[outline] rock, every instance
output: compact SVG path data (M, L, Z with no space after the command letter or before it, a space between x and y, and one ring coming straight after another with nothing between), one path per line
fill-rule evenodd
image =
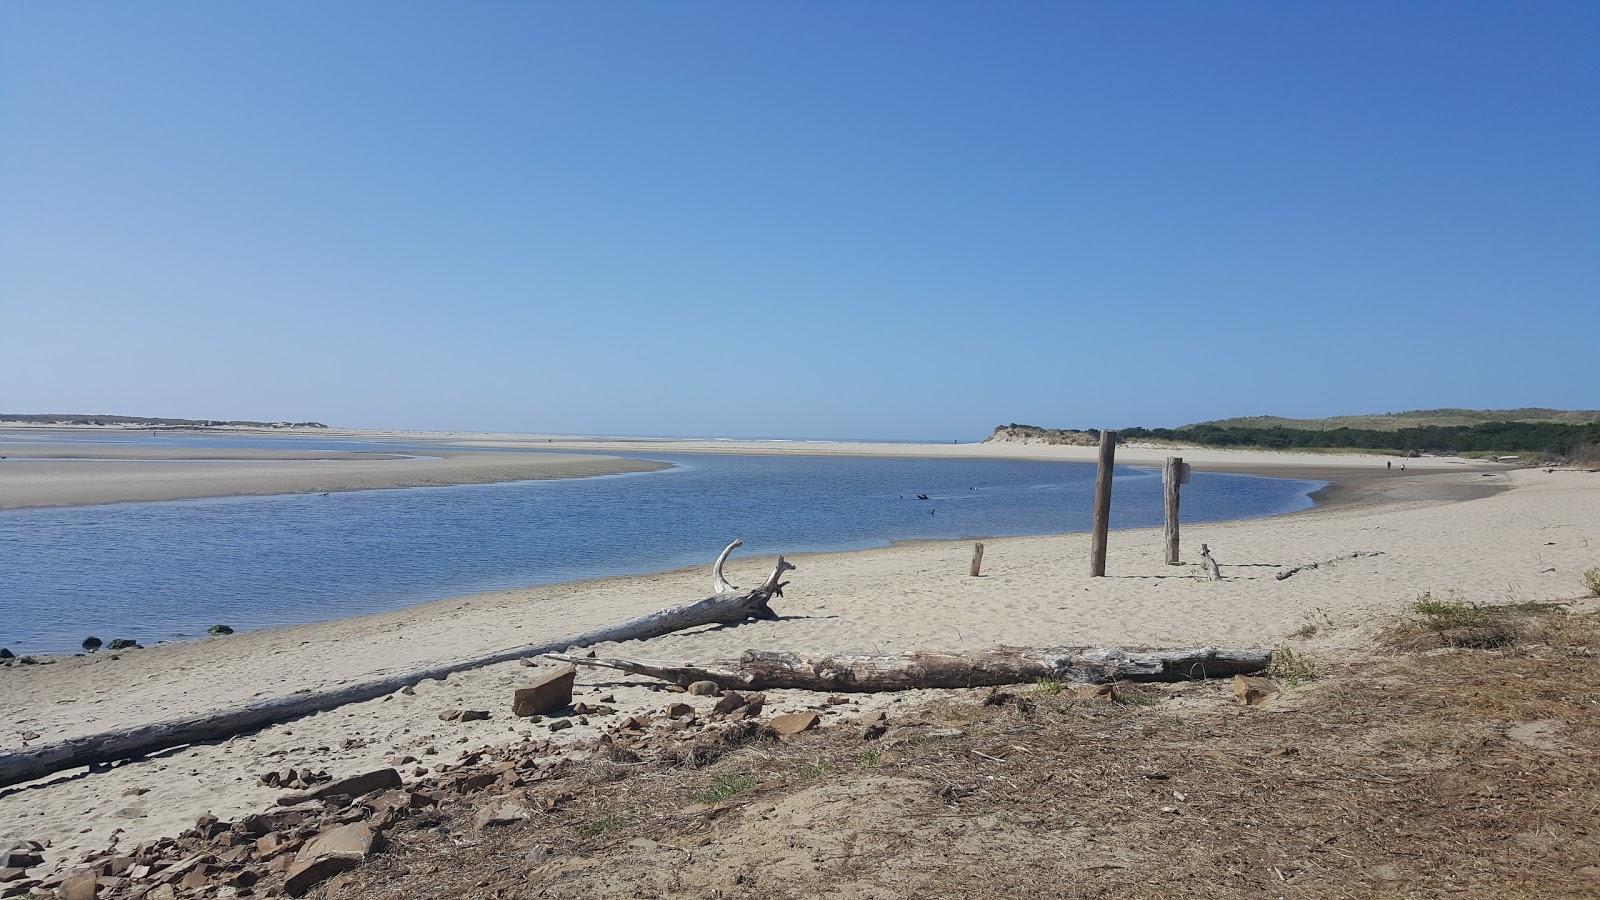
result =
M547 726L551 733L572 727L572 722L566 718L558 718L549 722Z
M747 699L741 692L729 690L723 693L720 699L713 709L713 713L726 715L746 705Z
M694 716L695 712L694 707L686 703L678 702L667 705L665 712L669 718L689 718Z
M15 654L7 648L0 647L0 659L11 659L15 658Z
M486 720L491 717L489 711L477 710L462 710L457 720L462 723L473 721Z
M687 688L687 692L692 695L699 696L719 696L722 692L720 687L717 683L707 680L692 682Z
M438 717L442 721L459 721L462 715L462 711L458 709L447 709L439 712Z
M295 857L298 863L329 856L343 857L359 861L371 855L379 846L380 836L367 825L359 822L337 827L324 832L306 843Z
M40 865L43 861L42 855L36 850L28 846L21 846L12 849L0 855L0 869L13 868L24 869Z
M1235 675L1232 682L1232 689L1236 702L1245 705L1259 705L1265 703L1270 697L1278 692L1276 685L1268 678L1256 676Z
M279 833L270 833L257 839L255 846L256 856L261 859L269 858L285 847L287 842L283 835Z
M19 867L8 868L0 869L0 884L12 882L21 880L26 877L26 870Z
M480 830L501 827L530 819L533 813L521 798L505 798L480 808L474 816L472 822L475 829Z
M281 796L277 801L278 805L289 806L310 800L339 795L354 797L381 790L394 789L402 787L402 782L398 771L393 768L386 768L351 777L329 782L309 791Z
M780 735L794 735L814 728L821 719L816 712L799 712L774 716L767 724Z
M212 625L208 630L208 634L216 636L229 635L233 634L234 630L229 626L221 624Z
M93 653L99 650L103 643L100 638L93 636L86 637L81 645L83 650L89 653Z
M576 666L566 665L548 671L532 683L514 692L512 706L514 714L521 717L550 714L566 708L572 704L572 691L576 673Z
M105 647L109 650L114 651L132 649L141 649L141 646L137 640L122 638L117 638L111 640Z
M97 893L97 875L91 871L78 871L67 876L61 883L57 889L57 897L61 900L95 900Z
M284 892L291 897L301 897L317 884L340 873L351 870L360 864L358 860L335 856L328 856L302 863L296 862L290 867L283 888Z

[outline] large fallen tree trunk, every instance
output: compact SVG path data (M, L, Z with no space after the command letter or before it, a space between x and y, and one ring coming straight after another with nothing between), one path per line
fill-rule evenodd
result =
M752 619L776 619L769 602L783 594L783 574L796 568L780 556L770 576L759 586L743 593L723 592L701 600L664 609L639 618L546 643L509 649L472 659L368 681L329 691L292 695L207 714L92 735L0 753L0 787L21 783L77 767L102 765L146 755L175 746L219 740L344 705L375 699L428 679L442 679L456 672L599 643L643 640L698 626L737 623ZM720 569L729 551L741 543L736 540L717 560L714 577L719 589L726 584Z
M578 657L562 654L546 654L547 658L657 678L685 686L697 681L711 681L726 689L759 690L787 688L831 692L873 692L933 688L961 688L1036 682L1041 679L1096 683L1121 680L1163 682L1225 677L1265 670L1271 658L1270 650L1201 648L1141 651L1112 648L1053 648L1041 649L1004 647L966 653L925 651L891 655L835 654L814 659L780 652L747 651L738 659L705 666L673 666L632 660Z

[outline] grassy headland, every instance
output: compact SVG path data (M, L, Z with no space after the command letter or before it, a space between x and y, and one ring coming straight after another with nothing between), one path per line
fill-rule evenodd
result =
M1344 416L1321 419L1291 419L1272 416L1233 418L1170 428L1126 428L1118 431L1123 441L1165 442L1212 447L1252 447L1274 449L1363 450L1408 455L1424 453L1459 455L1509 454L1577 461L1600 461L1600 411L1563 411L1547 409L1514 410L1429 410L1366 416ZM1098 441L1098 429L1052 429L1014 423L997 427L988 440L992 442L1025 442L1090 446Z

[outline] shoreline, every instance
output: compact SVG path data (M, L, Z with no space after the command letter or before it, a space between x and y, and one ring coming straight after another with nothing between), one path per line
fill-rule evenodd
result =
M694 630L636 643L597 646L599 655L710 663L754 649L809 653L1034 646L1274 646L1311 624L1321 629L1305 650L1329 655L1427 592L1478 602L1572 600L1600 542L1600 478L1560 477L1526 469L1483 481L1508 481L1514 487L1471 500L1452 495L1462 478L1395 479L1385 501L1323 507L1289 515L1184 526L1185 559L1207 541L1227 576L1220 583L1198 579L1193 564L1172 568L1162 563L1160 528L1114 530L1108 578L1086 576L1087 534L999 538L987 543L984 576L968 578L969 541L940 541L791 557L798 567L777 609L783 620ZM322 689L559 638L708 595L712 547L702 565L672 571L469 595L371 615L0 669L0 750L72 737L208 712L264 698ZM114 828L130 843L180 831L205 811L227 819L270 805L278 794L255 780L262 772L307 764L342 776L379 767L396 754L444 763L456 743L504 745L547 730L510 715L509 695L531 675L512 662L463 672L415 690L310 716L215 745L196 745L91 775L68 774L0 791L0 832L23 838L50 838L61 859L103 846ZM578 676L581 695L614 693L619 716L660 710L664 697L646 682L587 670ZM736 585L761 580L773 557L734 557L727 573ZM1276 567L1322 562L1355 551L1382 551L1276 580ZM804 692L773 692L769 704L775 713L820 702ZM440 722L445 708L490 710L490 719L469 723ZM609 718L548 736L557 742L593 738ZM877 703L912 702L916 697L892 696ZM1434 493L1431 500L1413 496L1419 485ZM117 810L85 819L84 809Z

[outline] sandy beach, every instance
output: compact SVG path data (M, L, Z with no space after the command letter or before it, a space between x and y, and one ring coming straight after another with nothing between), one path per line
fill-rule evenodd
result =
M1014 538L989 541L983 578L966 577L970 543L935 542L848 553L802 555L779 609L783 620L693 631L634 645L598 647L599 654L703 662L758 648L812 651L972 648L996 645L1277 646L1308 623L1320 626L1308 649L1334 655L1425 592L1479 602L1570 600L1583 594L1579 573L1600 561L1600 476L1566 471L1519 470L1487 475L1467 472L1397 477L1371 502L1245 522L1185 526L1183 555L1191 562L1203 540L1223 565L1224 582L1199 581L1196 566L1164 566L1158 530L1112 532L1110 578L1086 577L1087 535ZM0 747L54 741L422 667L571 634L709 594L708 567L455 598L385 614L0 670ZM517 741L537 728L509 715L509 692L528 678L528 670L508 663L424 683L414 692L341 708L213 745L183 748L99 774L71 773L0 791L0 839L51 838L59 859L102 846L118 831L126 842L178 831L207 809L225 819L270 804L276 792L255 781L262 772L304 763L341 775L379 766L398 754L445 761L457 747ZM622 711L659 709L665 699L650 684L584 671L579 697L611 693ZM729 576L740 585L761 579L772 559L735 558ZM1327 560L1356 551L1379 552L1276 580L1280 568ZM456 725L438 720L445 707L490 710L489 720ZM778 691L774 711L816 703L815 696ZM862 704L912 703L915 693L867 698ZM598 723L556 735L576 741L592 735ZM1478 483L1501 488L1484 495Z
M207 498L211 497L308 493L552 479L651 471L667 464L587 454L450 451L427 456L396 453L295 451L291 450L170 448L88 443L8 442L0 430L0 509Z

